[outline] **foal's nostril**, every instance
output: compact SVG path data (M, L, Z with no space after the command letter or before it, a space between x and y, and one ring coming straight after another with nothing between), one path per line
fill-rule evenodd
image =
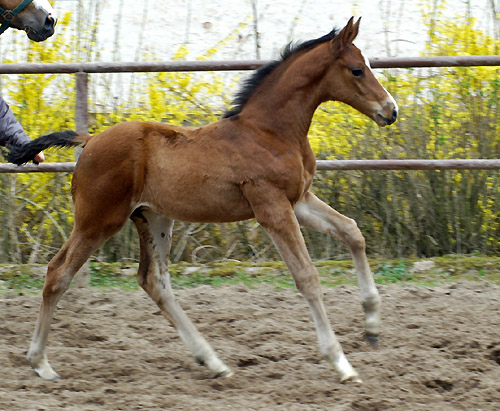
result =
M391 122L395 122L397 118L398 113L396 109L394 109L392 113L391 120Z
M45 27L49 28L53 28L56 25L57 19L52 16L53 15L48 15L46 18L45 23Z

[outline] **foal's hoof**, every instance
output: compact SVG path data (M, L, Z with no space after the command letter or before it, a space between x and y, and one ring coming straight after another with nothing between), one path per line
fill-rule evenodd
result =
M222 378L229 378L233 376L234 374L234 372L228 369L229 370L222 371L214 375L213 379Z
M57 372L54 371L46 358L44 358L36 363L31 359L33 358L28 354L28 361L31 366L34 370L42 379L52 381L58 381L62 379Z
M59 381L63 379L56 372L51 369L43 368L35 368L34 371L43 379L49 381Z
M362 384L363 382L359 376L360 375L356 375L352 376L345 378L341 380L341 383L353 383Z
M366 333L365 336L366 339L372 346L377 347L378 345L378 335L377 335Z

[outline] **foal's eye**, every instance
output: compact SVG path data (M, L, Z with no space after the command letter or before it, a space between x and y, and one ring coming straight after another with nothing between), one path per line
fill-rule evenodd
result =
M363 74L363 70L358 68L354 69L352 69L351 72L355 77L361 77Z

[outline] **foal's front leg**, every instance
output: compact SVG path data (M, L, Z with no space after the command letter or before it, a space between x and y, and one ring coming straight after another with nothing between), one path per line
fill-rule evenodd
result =
M356 270L361 293L361 298L363 307L365 314L365 328L367 340L374 345L377 344L380 331L380 297L373 278L365 251L365 241L355 221L341 214L332 208L312 194L308 192L299 203L296 204L295 211L298 220L301 225L316 231L326 233L337 237L349 248L353 258Z
M311 260L301 233L299 225L290 203L287 199L282 197L280 193L276 193L266 190L256 193L253 189L247 188L246 197L251 204L257 220L269 234L290 271L298 289L306 299L310 307L316 328L321 352L325 359L331 363L340 376L341 381L348 381L361 382L360 378L347 359L327 317L323 302L322 290L317 272Z
M215 377L228 377L232 375L232 371L220 360L209 344L200 333L177 302L171 287L167 263L171 244L173 221L146 208L142 208L133 213L132 217L140 237L140 263L137 276L139 284L149 295L158 306L163 314L177 330L181 338L191 351L196 361L202 365L206 365Z

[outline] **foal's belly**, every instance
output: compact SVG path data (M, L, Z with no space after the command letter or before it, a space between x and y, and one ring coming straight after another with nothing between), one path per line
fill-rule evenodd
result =
M228 222L245 220L255 217L249 204L243 196L240 189L235 185L219 183L215 184L207 182L203 184L189 182L181 183L180 181L176 184L156 184L147 188L144 192L142 201L148 203L155 211L173 219L191 222Z

